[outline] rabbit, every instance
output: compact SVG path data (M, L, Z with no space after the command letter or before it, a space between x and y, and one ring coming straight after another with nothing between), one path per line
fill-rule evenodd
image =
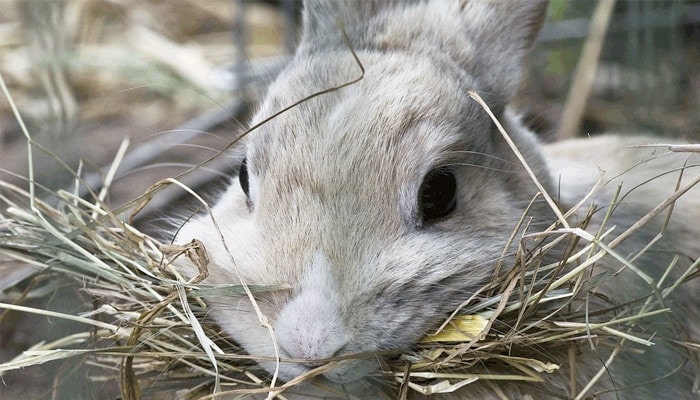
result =
M491 278L495 264L512 265L515 248L503 252L519 220L527 210L530 229L544 228L557 220L550 204L540 200L528 206L542 189L554 195L563 211L587 194L604 169L613 178L642 159L658 166L653 171L692 165L699 158L675 153L649 160L659 149L626 147L652 138L623 139L614 135L543 146L509 105L523 79L526 61L544 19L548 1L455 0L451 1L309 0L304 3L302 39L291 61L273 82L250 123L254 128L243 140L246 155L238 172L210 211L186 220L176 233L175 242L201 241L209 257L207 284L281 285L281 289L236 296L206 297L208 317L258 361L261 368L283 381L290 381L334 357L358 354L367 355L338 363L314 379L321 385L303 384L283 392L287 398L378 398L388 386L378 378L382 353L410 349ZM622 367L610 367L610 379L604 378L586 395L601 398L699 398L692 391L694 367L691 360L676 374L658 377L689 356L664 342L642 354L624 351ZM562 368L546 376L546 383L502 382L495 386L476 381L451 394L435 395L439 399L572 398L578 394L571 386L565 349L543 349ZM700 195L694 188L677 207L664 239L679 244L688 261L699 257ZM622 230L673 192L678 174L665 174L670 185L643 185L630 192L619 225ZM602 367L608 350L589 348L583 343L575 375L585 383ZM539 189L482 107L469 96L469 90L480 94L496 115L540 183ZM697 279L685 284L686 330L697 339ZM606 206L617 184L627 178L613 180L592 199ZM635 298L633 289L601 285L609 297ZM189 279L198 274L197 266L184 260L178 266ZM646 238L625 245L624 252L637 252ZM636 182L645 183L647 165L641 164ZM647 381L651 384L620 391L614 389ZM697 169L687 169L685 182L698 174ZM610 261L610 271L619 271L620 265ZM408 398L423 398L420 393L409 391ZM672 340L689 340L679 332Z

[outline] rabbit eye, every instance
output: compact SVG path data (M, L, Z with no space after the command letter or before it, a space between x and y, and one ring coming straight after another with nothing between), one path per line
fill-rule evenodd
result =
M449 168L445 167L440 167L430 171L425 177L420 189L419 200L419 206L421 210L423 222L428 222L446 217L456 208L456 194L457 184L455 176Z
M240 167L239 172L239 180L241 188L245 194L248 199L249 197L249 181L247 163L247 159L244 158Z

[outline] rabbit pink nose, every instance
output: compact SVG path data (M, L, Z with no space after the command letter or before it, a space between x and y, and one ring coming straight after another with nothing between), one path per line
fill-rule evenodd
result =
M330 295L310 288L301 292L286 305L281 312L274 326L276 337L281 348L289 358L312 361L331 358L339 352L350 341L350 336L344 325L337 306ZM310 367L320 365L320 363L302 364Z

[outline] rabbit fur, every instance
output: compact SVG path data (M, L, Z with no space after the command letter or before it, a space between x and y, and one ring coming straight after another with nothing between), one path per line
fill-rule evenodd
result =
M206 283L227 284L235 283L289 285L289 289L256 293L254 305L247 296L206 298L210 317L251 355L266 358L259 365L285 382L318 365L275 361L276 350L283 359L317 360L357 353L368 354L410 348L488 280L498 259L507 266L514 249L503 253L513 229L539 190L482 108L467 95L470 89L480 94L497 116L546 190L559 200L562 210L581 199L604 173L611 178L642 161L628 176L613 180L591 200L605 207L620 182L628 190L663 172L698 162L698 156L671 154L655 158L661 149L626 147L655 138L606 136L542 146L508 106L522 81L524 64L544 18L547 1L456 0L452 1L333 1L311 0L304 4L302 40L291 62L272 84L251 122L252 126L287 106L312 96L246 135L246 177L234 178L211 212L189 220L177 233L176 242L185 243L195 238L203 242L210 259ZM676 373L661 377L689 358L688 352L669 342L698 339L697 279L693 280L670 307L681 311L682 329L663 318L649 322L670 338L643 352L625 351L586 398L700 398L692 392L697 353ZM454 393L431 397L449 399L572 398L601 366L611 349L591 349L582 341L573 386L565 349L543 349L562 369L546 376L547 383L472 383ZM377 398L386 387L376 376L381 357L371 356L340 363L316 379L343 395L330 394L311 384L283 392L287 398ZM695 188L679 202L661 246L673 243L685 266L700 257L700 192ZM426 221L419 199L423 183L429 172L447 165L456 180L456 204L448 216ZM674 191L677 172L631 190L615 223L623 230ZM606 295L620 302L635 298L644 287L633 274L610 286L600 284ZM532 229L548 227L556 218L547 203L538 200L529 212ZM671 256L661 251L643 260L650 275L659 274ZM642 237L624 244L622 254L637 252L648 238ZM189 277L197 275L196 267L183 261L180 267ZM698 168L686 170L685 182L698 176ZM653 383L618 391L610 390L648 381ZM356 82L314 97L316 93L356 80ZM622 265L609 261L609 271L619 271ZM659 232L651 220L649 238ZM263 315L275 335L260 322ZM409 390L408 398L423 398Z

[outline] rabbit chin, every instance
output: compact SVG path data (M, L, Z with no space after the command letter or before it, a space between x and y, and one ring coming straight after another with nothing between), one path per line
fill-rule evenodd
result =
M362 359L348 359L340 361L339 364L332 366L331 369L321 374L322 381L332 386L336 386L348 389L358 389L368 386L367 379L378 373L380 365L377 359L371 358ZM304 364L289 362L282 359L279 363L273 362L260 362L259 365L265 369L271 375L277 374L278 378L287 382L308 373L316 368L322 368L326 366L315 367Z

